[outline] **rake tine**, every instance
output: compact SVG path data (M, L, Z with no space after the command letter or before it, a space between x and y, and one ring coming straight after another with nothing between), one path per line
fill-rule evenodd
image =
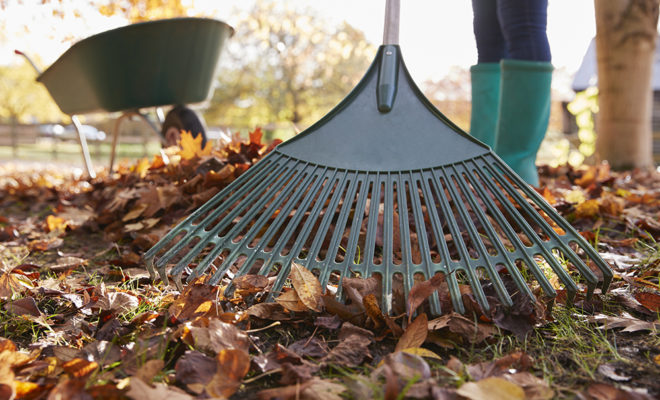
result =
M432 170L438 190L438 197L453 240L463 263L469 263L470 256L469 255L453 213L445 195L445 185L451 193L450 182L447 182L445 172ZM473 287L477 300L482 308L486 311L490 309L482 290L481 285L477 285ZM453 293L452 299L461 297L460 290L454 273L450 274L453 285L450 284L450 293L453 287L456 293ZM474 277L468 267L462 266L461 269L467 274L470 281L470 286L473 286L473 282ZM440 172L444 178L442 181L437 175ZM456 198L452 195L453 202L457 202ZM463 309L462 300L461 301L461 309ZM443 180L445 184L443 185Z
M401 261L400 268L403 276L404 290L404 304L406 304L408 299L408 294L411 289L413 278L411 269L413 265L411 254L410 234L408 208L406 196L406 181L399 171L397 178L397 190L399 222L399 229L401 248ZM408 181L408 186L410 189L410 184Z
M220 281L234 261L245 251L244 244L248 244L254 239L255 235L259 233L266 223L291 195L300 182L299 177L306 175L303 179L311 179L311 174L306 174L301 166L299 161L297 165L293 166L290 170L294 173L282 180L286 182L284 187L280 190L264 211L259 207L253 207L237 225L240 226L240 230L236 230L237 233L246 226L242 223L243 219L250 221L254 221L254 223L237 243L232 241L231 245L234 247L218 269L209 280L209 284L215 284ZM232 235L228 234L224 240L232 240ZM282 218L283 216L281 212L278 217ZM253 218L259 215L255 222ZM275 225L275 220L271 225ZM235 226L232 231L236 229Z
M512 173L512 178L525 193L529 197L533 200L535 204L539 207L561 228L566 232L565 237L567 241L575 242L594 262L603 274L603 282L602 291L606 292L610 284L613 277L613 273L598 253L587 241L584 237L575 230L575 228L559 215L556 210L552 207L534 190L525 185L521 178ZM578 257L579 263L582 267L580 271L584 270L588 281L589 276L593 276L594 280L594 285L598 284L598 279L588 267ZM562 244L567 245L562 238L558 236L554 230L549 229ZM569 247L567 251L573 258L574 252ZM510 167L505 165L506 169Z
M227 199L218 209L205 217L203 221L196 225L194 230L187 232L187 237L178 242L157 260L156 265L159 268L164 269L168 261L182 249L192 240L197 237L200 230L206 229L207 225L212 222L239 199L249 190L256 186L255 191L261 191L271 183L267 180L251 179L252 185L244 185ZM245 208L249 206L249 202L244 202L234 209L208 233L208 237L214 238L216 233L221 229ZM173 269L177 271L174 275L182 271L187 265L199 252L203 248L198 248L188 252L184 258L189 260L184 263L178 263L182 266L177 265ZM278 173L284 168L284 163L277 168L275 172ZM201 247L205 245L202 240Z
M541 254L564 284L566 288L568 299L573 299L577 291L577 286L564 269L559 264L553 255L547 251L541 240L524 218L504 195L501 190L492 182L492 179L496 180L506 192L515 191L513 187L495 171L491 170L487 163L485 166L492 178L482 176L482 180L486 183L492 193L506 209L509 214L515 219L528 238L536 245L537 249L536 253ZM534 260L529 256L528 252L524 251L525 257L525 262L544 289L550 288L546 293L552 296L556 296L556 292L552 287ZM481 175L483 170L482 170L477 169Z
M318 174L314 173L317 167L312 165L311 170L297 188L291 188L295 191L281 208L278 214L272 223L268 227L255 247L250 249L251 253L244 262L237 272L237 276L243 275L248 272L257 257L269 243L273 234L275 234L290 213L300 197L305 193L304 188L307 188ZM237 250L248 245L254 238L248 233L237 245ZM231 281L224 293L231 293L232 285ZM262 228L259 227L253 231L257 232ZM275 255L274 250L271 250L272 254ZM269 214L266 211L264 215ZM303 174L303 171L298 174Z
M155 245L145 253L144 258L151 259L166 245L182 231L187 231L186 227L193 226L192 222L209 211L222 201L225 196L233 191L237 187L241 187L234 196L239 193L241 195L249 190L258 180L253 181L253 177L259 176L258 173L268 173L267 166L271 164L271 160L267 156L258 163L254 168L250 168L243 174L214 196L206 203L193 212L178 225L177 228L171 230Z
M303 264L306 268L311 269L321 245L329 226L340 199L346 183L346 175L340 177L324 216L318 229L310 250L306 259ZM273 299L274 294L280 292L288 276L290 268L289 264L283 264L273 285L273 287L267 298L269 301Z
M205 271L211 264L223 251L237 248L231 243L231 239L252 221L253 216L259 213L268 201L273 198L272 194L277 193L284 184L296 173L293 167L284 169L284 171L278 175L278 179L274 182L264 182L263 188L260 184L260 189L266 189L263 195L256 198L255 202L251 204L247 202L243 204L250 207L236 207L219 223L209 232L210 241L216 245L199 264L188 278L188 282L190 282ZM218 234L225 228L227 223L233 222L235 219L245 209L245 215L228 231L224 237L219 237ZM222 263L224 265L229 257Z
M454 308L461 314L465 312L464 306L460 294L460 290L456 279L455 272L457 268L451 259L447 243L442 230L435 199L444 199L444 190L439 184L435 174L432 170L425 178L423 183L425 198L431 199L427 204L432 226L445 271L444 270L446 280ZM431 181L434 189L437 196L433 196L431 186L429 186L429 180ZM441 206L444 210L444 205L441 201Z
M414 177L411 172L410 177L409 192L411 199L413 213L415 220L415 227L422 257L422 264L426 267L425 271L426 279L430 279L434 274L432 267L432 262L430 254L430 247L428 243L428 239L426 234L427 230L425 225L421 203L419 195L420 179ZM434 290L429 301L432 314L437 315L441 313L438 293ZM425 196L425 199L428 203L428 199Z
M382 181L381 180L380 173L377 173L369 176L369 182L372 186L371 197L367 226L364 255L365 264L364 275L368 277L371 276L371 270L374 264L374 260L379 213Z
M477 300L486 313L491 309L489 305L480 283L471 264L472 259L467 250L466 246L461 237L461 248L458 250L461 251L464 262L467 266L464 270L468 276L469 281ZM483 246L476 236L474 226L464 206L456 206L460 217L466 227L471 240L479 249L482 258L487 262L488 254ZM449 191L453 201L455 204L463 202L457 191L454 183L452 177L458 180L459 178L455 173L450 175L443 167L442 173L446 186Z
M355 255L358 245L359 236L367 200L369 196L369 187L366 174L360 173L356 179L359 186L359 190L355 208L353 211L353 219L351 225L346 251L345 257L342 263L344 266L341 276L343 277L347 276L350 267L360 264L364 265L364 260L360 260L362 263L355 263ZM327 281L321 281L322 287L326 287ZM341 293L341 285L339 285L337 293L339 296Z
M465 217L466 223L469 232L485 263L485 268L494 284L498 297L507 307L511 307L513 303L510 296L497 272L492 264L491 257L480 238L478 232L466 210L461 210ZM456 166L453 168L456 180L464 196L468 201L471 208L483 226L492 242L496 245L499 254L502 254L503 247L498 238L493 231L488 220L483 213L472 192L467 185L463 172L468 176L469 173L463 164L460 172Z
M338 178L335 178L337 170L329 170L319 181L323 188L314 204L304 225L299 233L294 245L288 255L283 260L283 265L289 265L295 257L302 265L309 265L309 260L301 259L298 257L310 233L315 225L314 223L318 217L321 209L326 202L332 188L337 184ZM305 210L314 199L316 197L312 196L306 202L303 210ZM263 265L258 273L262 275L266 274L267 265Z
M520 239L513 230L491 198L485 191L482 186L471 173L466 174L473 188L478 192L480 198L486 206L489 212L497 222L508 238L514 245L514 249L519 252L524 246ZM491 238L497 238L494 242L500 255L503 256L503 262L508 271L512 276L517 287L525 293L533 302L537 300L525 282L523 277L510 256L512 252L506 249L500 239L498 234L494 231L491 224L484 224ZM544 288L546 292L550 291L554 292L554 290L545 277L541 273L542 280L535 276L542 286L545 281L548 285L548 289ZM524 252L521 253L528 258L525 261L529 263L534 261ZM487 219L481 210L477 208L483 219ZM471 172L478 173L476 169Z
M319 278L321 283L327 283L329 276L334 269L329 267L335 265L336 256L339 250L341 240L343 236L347 222L348 216L352 208L352 203L356 193L357 187L357 174L355 171L349 179L349 186L340 209L329 246L328 246L326 254L323 260L317 267L321 272ZM340 284L337 291L337 295L340 296L342 291Z
M383 224L383 240L382 283L382 288L383 294L382 298L383 304L382 309L387 314L391 314L392 308L392 283L393 275L391 268L393 261L393 219L394 207L393 203L394 195L394 184L392 175L387 173L385 181L384 203Z
M589 284L587 296L590 296L598 282L598 278L584 263L578 256L573 257L573 251L546 222L525 200L512 185L507 182L507 185L502 184L504 180L500 176L498 180L511 196L515 198L518 203L525 210L527 215L534 219L537 224L541 227L546 235L551 238L557 243L557 247L573 261L574 259L574 264ZM551 208L544 200L536 203L541 209L547 213L553 213ZM528 197L537 200L543 200L538 196L531 195L532 190L525 184L522 189ZM510 167L504 165L505 169ZM580 236L574 231L576 236Z

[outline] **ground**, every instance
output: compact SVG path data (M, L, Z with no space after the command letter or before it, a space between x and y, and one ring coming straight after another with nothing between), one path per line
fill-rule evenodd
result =
M353 276L342 280L334 274L323 288L314 273L294 264L283 290L272 293L277 302L264 302L271 292L277 271L271 271L268 278L252 274L233 280L234 293L224 292L229 278L214 287L202 276L180 290L148 275L143 254L175 225L240 175L269 150L257 129L245 143L237 140L223 148L203 148L191 138L184 138L181 149L170 149L166 156L123 165L114 174L101 173L94 181L57 168L18 168L8 163L0 166L0 337L0 398L38 399L55 398L105 399L276 398L340 399L344 398L513 399L518 398L647 399L660 397L660 342L658 338L660 302L660 174L654 171L611 172L606 164L581 167L540 167L541 183L539 191L598 251L615 273L607 294L599 288L587 299L585 281L569 261L565 267L580 289L571 304L561 283L549 277L558 294L554 300L543 295L530 279L536 302L516 293L511 309L495 303L490 312L479 307L468 283L460 281L461 295L467 309L464 316L454 312L443 275L417 281L406 298L399 281L393 280L393 316L383 313L379 279ZM442 315L431 314L426 296L438 292ZM327 294L340 286L347 295L339 299ZM482 276L483 291L493 293L492 284ZM504 285L513 285L510 275L500 270Z

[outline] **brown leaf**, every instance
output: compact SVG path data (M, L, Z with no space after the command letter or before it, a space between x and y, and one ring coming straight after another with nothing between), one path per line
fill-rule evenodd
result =
M366 296L371 295L378 297L380 290L380 280L373 276L365 279L363 278L342 278L342 286L348 298L351 299L352 303L358 305L362 305L364 302L363 298Z
M457 391L458 394L468 399L473 400L525 400L525 391L518 385L501 378L495 377L491 377L475 382L469 382L462 385Z
M406 329L398 341L394 351L397 352L405 349L421 347L426 339L428 332L428 320L426 314L424 313L418 316Z
M225 349L237 349L247 351L249 344L247 335L242 330L231 324L220 321L219 319L214 318L209 320L208 327L202 327L190 326L190 331L194 340L195 347L201 350L215 353L216 354Z
M303 312L308 310L308 308L301 300L295 290L290 290L282 293L279 297L275 298L275 301L287 310L297 312Z
M651 400L651 397L643 394L616 388L610 385L602 383L593 383L588 388L586 392L588 400Z
M74 400L93 400L92 396L85 392L86 381L82 379L70 379L61 381L56 386L49 394L47 400L57 400L61 399Z
M362 305L359 306L354 304L346 305L336 300L335 295L328 294L323 296L322 299L327 312L338 317L344 321L350 321L354 323L359 323L364 321L365 319L364 311L362 309Z
M450 331L460 336L466 343L480 343L493 336L496 332L495 327L491 325L473 321L468 319L461 315L456 313L451 313L432 320L428 322L428 329L432 331L439 330L446 328Z
M635 299L645 307L651 311L655 313L660 313L660 295L650 292L635 292L634 295Z
M37 306L36 302L33 297L29 296L24 298L23 298L6 303L3 307L4 309L13 314L20 316L24 315L28 315L36 317L40 317L41 313Z
M187 386L197 384L205 386L213 377L216 373L218 366L218 362L213 358L208 356L201 352L188 350L185 354L178 359L175 365L176 377L176 381Z
M165 399L170 400L191 400L194 398L177 388L160 383L156 383L153 387L144 382L138 378L134 377L130 379L129 389L125 395L134 400L161 400Z
M237 289L250 291L255 290L259 291L265 288L269 284L268 279L266 276L255 274L245 275L239 276L233 279L233 283Z
M588 321L603 324L602 328L607 329L619 328L623 327L622 332L634 332L646 330L653 331L660 328L660 322L649 322L638 319L623 311L620 316L611 316L600 314L588 317Z
M539 378L528 372L520 372L513 374L506 374L502 376L505 379L522 387L525 393L525 400L549 400L555 398L555 393L549 386L547 382L540 378Z
M409 317L409 323L412 315L421 304L437 290L448 287L447 286L443 273L437 273L429 279L425 281L415 283L409 293L407 307L406 311Z
M495 360L471 365L467 366L467 370L472 379L479 380L495 376L500 376L507 373L514 368L517 371L528 371L533 365L533 361L531 357L525 353L518 351L504 356Z
M26 277L20 274L9 272L0 272L0 299L11 299L16 297L25 292L27 288L32 287L32 282Z
M299 384L269 389L262 390L257 393L258 398L261 400L282 399L280 400L298 399L302 399L301 395L304 390L311 384L312 380Z
M322 290L321 285L317 277L303 266L296 263L292 263L291 268L290 277L292 284L302 303L310 309L316 311L320 311L320 309Z
M364 308L368 317L375 323L376 328L380 327L384 318L383 314L379 306L376 296L372 294L368 294L362 298Z
M372 338L361 334L356 334L354 333L342 338L339 344L333 348L330 352L322 361L326 363L330 362L331 363L338 364L343 366L352 367L360 365L365 358L370 358L371 356L367 347L372 343Z
M236 392L240 386L243 378L248 372L250 368L250 358L246 351L238 349L223 349L218 353L217 358L218 363L217 372L206 386L207 393L214 397L224 398L228 398Z
M140 367L134 377L140 378L143 382L150 383L159 372L164 368L165 364L162 359L153 359L149 360Z
M251 316L263 319L275 320L280 321L284 320L288 320L292 318L290 314L286 312L281 304L277 303L260 303L250 306L246 311L246 313Z

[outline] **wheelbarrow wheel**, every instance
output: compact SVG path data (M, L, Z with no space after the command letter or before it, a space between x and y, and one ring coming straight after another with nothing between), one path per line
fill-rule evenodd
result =
M167 146L176 145L180 137L181 131L184 130L190 132L195 137L202 134L202 146L206 146L207 138L203 123L195 112L189 108L182 105L177 105L168 112L162 125L161 132Z

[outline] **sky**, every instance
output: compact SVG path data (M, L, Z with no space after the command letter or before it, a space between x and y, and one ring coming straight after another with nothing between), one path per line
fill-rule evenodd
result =
M477 54L472 28L471 0L402 0L401 5L400 42L406 64L417 82L442 79L453 66L467 68L476 62ZM0 64L17 63L13 50L17 47L29 54L38 55L41 64L45 67L53 62L76 40L126 23L119 17L108 18L98 15L91 9L87 9L88 0L68 0L63 2L81 10L85 18L75 18L70 13L63 18L53 18L47 7L37 6L42 0L24 0L20 7L10 0L10 5L0 13ZM548 11L548 35L555 68L564 68L568 77L577 70L590 41L595 34L593 0L550 0ZM366 38L376 44L382 43L384 0L290 0L293 2L313 9L333 23L338 23L344 20L365 32ZM231 9L249 10L255 0L192 0L196 9L232 24Z

